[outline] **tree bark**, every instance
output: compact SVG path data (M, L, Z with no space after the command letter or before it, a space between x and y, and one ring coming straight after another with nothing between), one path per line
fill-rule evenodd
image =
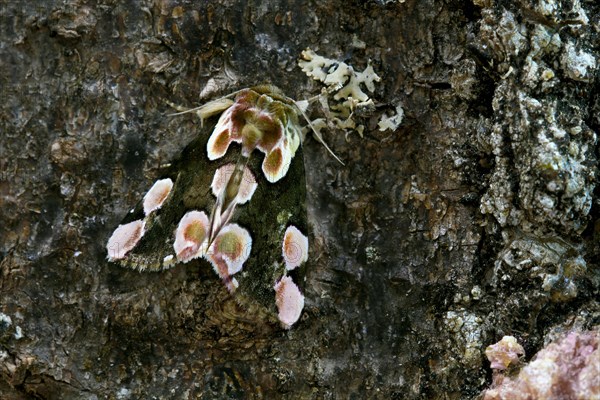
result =
M597 182L597 133L600 127L599 60L600 4L594 1L495 0L454 1L426 0L347 2L139 1L98 3L77 1L6 2L0 5L2 90L0 152L0 391L2 399L157 398L336 398L459 399L476 397L492 380L484 349L507 334L517 337L530 359L555 330L598 329L600 237ZM216 275L203 264L180 265L159 273L137 273L106 262L106 241L123 216L139 201L167 162L175 157L200 131L195 117L169 117L169 102L191 107L244 87L271 82L295 99L314 97L322 88L296 66L301 51L306 48L364 70L369 60L382 79L371 94L376 107L356 117L365 127L363 134L327 130L325 140L346 165L339 164L310 134L304 144L311 251L304 288L306 303L302 319L289 331L246 314L246 309L229 296ZM396 131L378 131L381 116L390 115L400 103L405 117Z

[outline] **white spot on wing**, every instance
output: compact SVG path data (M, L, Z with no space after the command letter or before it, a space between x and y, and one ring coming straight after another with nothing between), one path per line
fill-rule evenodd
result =
M164 265L167 266L171 265L175 263L175 259L173 255L168 255L164 257L163 262Z

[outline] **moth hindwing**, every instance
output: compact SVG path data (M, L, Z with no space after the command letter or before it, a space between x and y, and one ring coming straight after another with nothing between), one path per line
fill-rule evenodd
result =
M302 265L307 259L308 247L305 200L306 190L302 152L299 146L301 134L296 104L272 87L259 87L239 91L232 102L218 100L205 106L212 111L220 107L221 115L211 134L203 132L186 147L164 176L157 180L138 205L130 212L108 240L108 260L142 271L155 271L192 261L211 265L228 289L244 300L257 303L276 314L284 327L289 328L299 319L305 300L297 285Z

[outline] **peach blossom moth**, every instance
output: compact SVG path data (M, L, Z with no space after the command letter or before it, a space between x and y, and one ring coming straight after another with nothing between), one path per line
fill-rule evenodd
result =
M139 204L114 231L107 244L108 259L123 266L145 271L155 271L198 260L208 263L223 281L228 290L260 304L277 316L282 326L289 329L299 318L304 305L304 297L297 284L300 280L300 271L308 256L304 166L300 146L302 133L298 118L302 112L296 102L286 97L275 87L263 86L243 90L187 112L196 112L202 119L222 113L211 134L201 134L189 144L163 177L155 182Z

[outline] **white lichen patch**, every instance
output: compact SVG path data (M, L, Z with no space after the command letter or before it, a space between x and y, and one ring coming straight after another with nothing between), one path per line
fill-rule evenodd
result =
M573 80L582 81L590 81L593 77L597 68L596 57L592 54L586 52L580 49L576 49L574 43L570 42L566 44L566 46L561 58L561 64L567 76Z
M336 128L346 132L355 131L362 135L364 126L355 122L354 117L355 109L373 108L373 103L368 94L363 91L363 86L369 92L374 92L376 82L382 81L370 64L362 71L357 71L351 66L341 61L330 59L319 55L308 49L302 52L299 67L309 76L325 85L327 94L333 94L334 103L330 105L327 96L321 97L321 104L329 114L328 121ZM314 120L312 128L318 131L328 124L323 120Z
M123 387L121 388L120 388L116 395L118 400L124 400L130 398L131 394L131 390L127 388Z
M13 325L12 318L8 315L0 312L0 338L4 337L6 338L5 334L9 334L13 330L9 328ZM13 337L18 340L24 337L24 335L21 327L15 324L14 328L14 332L12 332ZM15 316L19 319L19 313ZM1 354L0 356L0 362L2 359Z
M12 325L12 320L10 316L3 313L0 313L0 327L7 327Z
M569 23L573 25L586 25L590 22L585 11L581 6L581 0L574 0L569 2L565 2L554 0L538 0L534 8L537 12L552 21L556 23L562 22L560 18L561 15L568 15ZM570 5L570 9L566 8Z
M380 131L390 130L391 131L395 131L399 126L402 122L404 115L404 111L401 103L398 103L395 108L395 115L389 116L383 114L378 124L378 126Z
M14 338L18 340L24 337L24 335L21 327L16 325L15 330Z
M578 118L573 118L570 122L566 122L560 111L563 106L555 99L550 100L533 98L521 91L517 92L504 91L506 84L496 91L504 96L504 101L512 101L518 108L518 112L513 120L519 122L510 138L505 137L505 128L497 124L488 139L496 157L495 168L488 191L482 198L481 209L482 213L493 214L501 226L516 226L522 224L530 224L526 229L535 229L539 226L559 226L579 233L584 227L592 205L595 175L592 161L595 157L593 151L597 139L595 134ZM508 143L512 144L512 161L505 154ZM519 180L518 192L514 191L515 184L510 182L515 178Z
M499 305L508 310L515 305L550 302L566 302L578 297L586 287L583 283L593 272L585 265L585 248L577 243L586 239L581 235L593 221L590 217L598 176L597 132L593 131L595 109L593 84L598 74L598 59L594 52L597 27L584 26L590 21L580 4L592 11L589 2L561 2L553 0L539 0L520 10L505 11L499 16L496 2L481 1L483 18L477 45L490 61L489 65L501 79L496 80L489 119L482 118L478 126L486 127L476 134L480 150L489 156L493 170L484 180L486 189L480 203L480 211L489 216L486 221L489 232L502 232L504 247L497 255L491 283L497 293L505 293L510 302ZM548 389L558 370L542 361L538 365L534 360L535 372L524 375L533 390L529 398L551 398ZM487 354L497 377L503 368L510 368L518 359L520 349L507 343L499 343ZM510 392L490 394L486 399L513 398L526 393L520 389ZM574 381L574 376L570 371L563 383Z
M160 208L168 196L172 189L173 183L171 179L168 178L156 181L149 191L145 194L143 201L143 207L145 215L148 216L152 212Z
M526 28L524 24L518 22L516 17L512 12L505 10L502 15L497 33L501 39L507 53L516 56L525 49L527 45L526 32Z

